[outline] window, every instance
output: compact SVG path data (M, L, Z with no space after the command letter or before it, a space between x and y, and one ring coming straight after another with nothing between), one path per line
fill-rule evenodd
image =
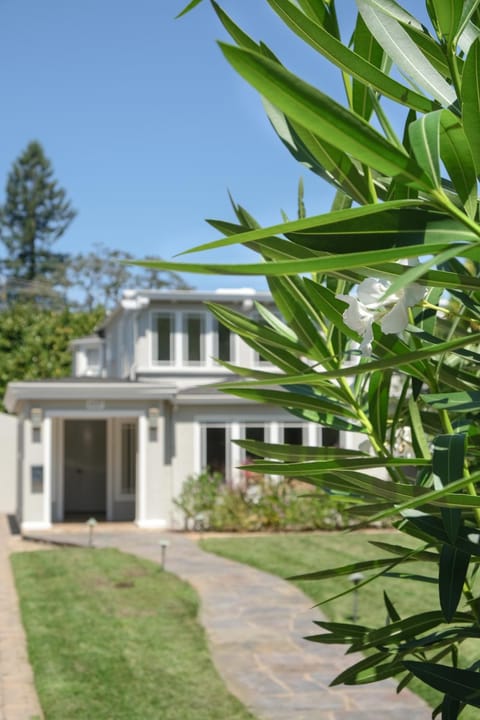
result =
M173 317L168 314L156 314L154 322L154 361L161 363L169 363L173 362Z
M86 348L86 356L87 374L91 375L95 374L99 374L100 368L100 352L99 348Z
M184 316L184 363L197 363L205 360L204 339L205 341L204 322L205 315L201 314L188 314Z
M263 442L265 441L265 428L262 426L246 426L245 429L245 439ZM245 460L247 463L252 461L259 456L245 450Z
M218 359L227 362L232 360L232 334L230 330L222 324L218 323L217 325L218 349L217 353L218 355Z
M327 427L322 427L322 445L325 447L339 447L339 431L335 429Z
M122 423L121 428L121 486L120 490L122 495L132 495L135 493L136 481L136 423Z
M212 472L218 472L225 478L229 475L230 461L229 450L226 426L222 425L211 426L202 427L202 468L207 468Z
M283 426L283 443L291 445L296 445L300 446L303 445L303 426L299 425L294 425L290 426Z

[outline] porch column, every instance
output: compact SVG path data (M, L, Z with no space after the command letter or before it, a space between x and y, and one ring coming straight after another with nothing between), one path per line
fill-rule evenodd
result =
M138 419L138 470L136 494L136 523L140 525L144 524L146 520L147 478L147 462L148 440L148 419L145 415L141 415Z
M46 416L43 420L43 486L44 495L43 500L44 504L43 509L43 521L47 526L51 525L52 499L52 454L53 450L52 435L52 419Z

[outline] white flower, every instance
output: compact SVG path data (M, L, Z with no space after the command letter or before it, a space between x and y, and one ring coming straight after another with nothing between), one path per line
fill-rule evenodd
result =
M343 314L343 319L347 326L359 334L362 338L360 346L361 351L368 354L371 352L371 343L373 339L372 322L379 322L382 330L386 334L399 334L408 326L408 308L418 303L423 297L425 292L423 287L415 283L391 295L384 302L380 301L388 290L390 283L374 278L367 278L358 285L357 297L346 295L341 295L337 297L347 303L348 307Z

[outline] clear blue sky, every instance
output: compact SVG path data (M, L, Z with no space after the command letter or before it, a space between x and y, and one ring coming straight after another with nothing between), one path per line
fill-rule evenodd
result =
M0 0L0 81L2 104L0 119L0 185L2 193L10 166L31 139L40 140L53 164L57 180L66 188L78 215L56 249L72 252L87 251L97 242L141 256L156 254L169 260L178 252L218 236L202 219L206 217L233 220L226 189L264 225L280 221L280 208L295 218L298 177L305 177L307 210L311 215L327 210L333 194L329 186L300 167L282 146L265 119L259 98L225 62L215 41L227 37L207 1L181 20L174 19L187 0ZM256 39L264 39L287 65L327 92L341 97L341 76L289 33L262 0L229 0L221 4ZM185 277L197 287L208 289L219 285L264 287L262 278L220 278L198 275ZM237 262L251 260L249 251L231 249L227 252L203 255L202 260ZM353 18L355 6L353 0L337 2L345 19Z

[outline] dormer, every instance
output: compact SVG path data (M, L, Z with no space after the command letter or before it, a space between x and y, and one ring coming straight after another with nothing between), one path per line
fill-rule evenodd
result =
M104 339L98 335L92 335L73 340L70 345L73 355L73 360L72 373L74 377L100 377L104 376Z

